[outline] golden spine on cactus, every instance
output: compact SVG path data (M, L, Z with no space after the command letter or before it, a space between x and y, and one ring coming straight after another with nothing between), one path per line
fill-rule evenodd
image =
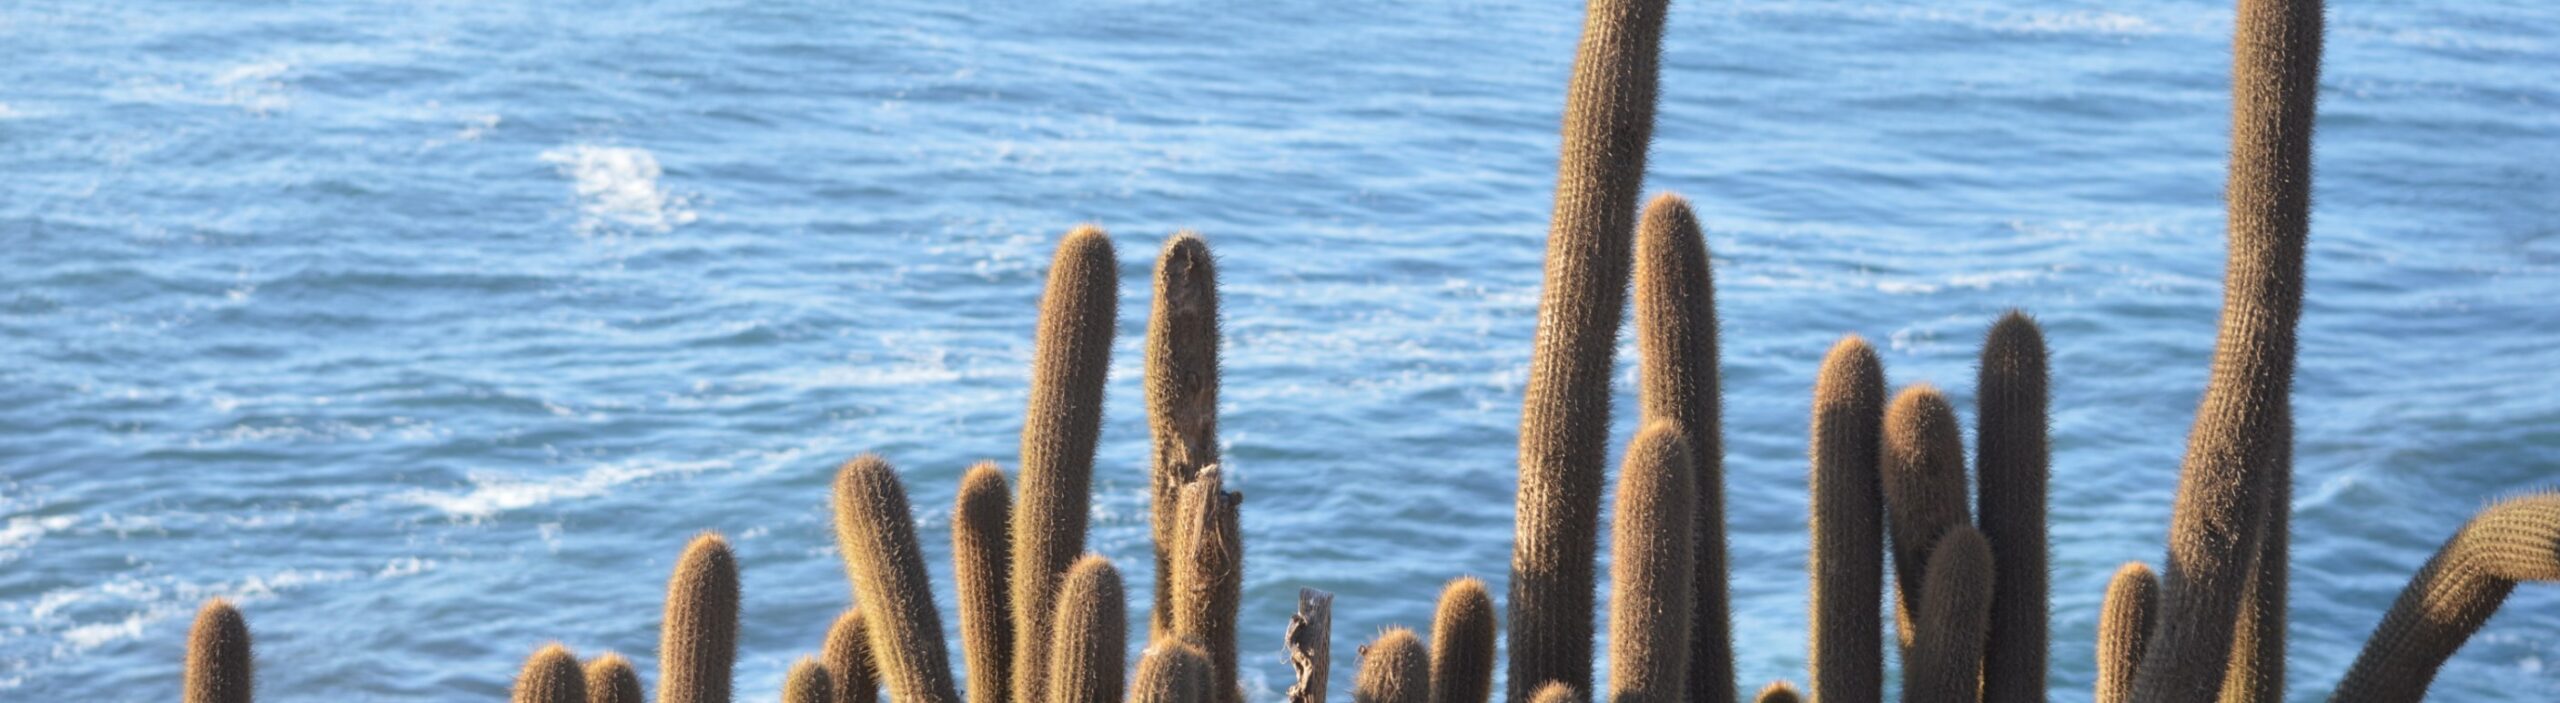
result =
M1969 525L1958 525L1937 540L1930 553L1916 619L1917 637L1905 665L1904 703L1971 703L1979 700L1981 666L1989 625L1991 597L1996 587L1993 556L1981 534Z
M190 630L186 657L183 700L187 703L250 703L254 694L254 662L251 637L243 616L230 602L217 598L206 601L200 608Z
M951 517L953 556L969 703L1009 703L1010 657L1013 652L1013 615L1006 580L1010 557L1009 523L1011 511L1009 489L1002 473L992 462L974 465L963 475Z
M1439 599L1431 632L1430 649L1430 703L1487 703L1490 696L1497 635L1492 599L1481 581L1473 577L1462 577L1448 582Z
M1811 579L1811 685L1814 698L1835 703L1877 703L1882 695L1881 589L1884 577L1883 501L1877 469L1886 396L1883 368L1871 346L1853 335L1834 344L1821 365L1812 403L1809 496L1811 510L1809 568Z
M1129 703L1206 703L1210 701L1211 665L1205 651L1189 638L1158 639L1142 653L1129 694Z
M1899 393L1885 412L1879 467L1896 578L1895 601L1898 642L1906 657L1914 644L1916 609L1925 594L1926 570L1934 542L1958 526L1971 525L1966 496L1963 441L1954 410L1941 391L1927 384L1917 384Z
M2109 582L2102 605L2096 646L2097 676L2094 703L2127 703L2131 700L2133 675L2144 654L2148 639L2155 625L2155 614L2159 587L2157 577L2148 566L2140 562L2130 562L2119 568Z
M2226 189L2229 251L2223 307L2209 380L2189 437L2174 508L2163 575L2159 622L2136 677L2135 700L2202 701L2220 693L2234 657L2234 624L2243 617L2243 601L2266 603L2247 592L2251 579L2264 583L2271 598L2282 594L2284 555L2264 551L2284 541L2266 537L2287 529L2291 434L2290 393L2302 299L2304 249L2308 234L2313 130L2322 39L2322 0L2239 0L2235 16L2230 167ZM2282 685L2281 611L2248 628L2263 634L2246 653L2244 666Z
M733 552L720 534L705 532L688 542L670 577L661 630L659 692L659 703L725 703L730 700L732 669L736 653L741 594L738 568Z
M1766 685L1757 693L1754 699L1757 703L1801 703L1803 697L1792 684L1784 681L1777 681Z
M1216 428L1219 381L1219 303L1214 260L1204 240L1192 232L1181 232L1166 242L1155 269L1152 309L1145 344L1147 412L1152 443L1150 482L1156 575L1150 623L1150 636L1159 636L1170 628L1179 490L1190 482L1201 468L1219 463Z
M1238 654L1236 624L1240 598L1243 557L1239 517L1240 494L1224 490L1222 473L1217 466L1204 467L1180 492L1173 579L1173 616L1169 624L1172 635L1194 639L1203 644L1212 662L1212 699L1235 703L1239 697L1236 681Z
M1647 422L1627 450L1618 484L1617 515L1613 528L1612 593L1610 616L1610 700L1622 703L1681 703L1687 685L1689 638L1694 495L1690 451L1679 427L1665 418Z
M1298 595L1298 606L1284 630L1285 653L1294 673L1293 683L1285 693L1287 703L1324 703L1329 679L1330 651L1330 619L1332 594L1312 588L1301 588Z
M1013 518L1009 581L1015 618L1012 690L1017 701L1032 702L1047 700L1042 684L1049 639L1032 634L1050 632L1045 621L1054 611L1053 595L1071 562L1083 552L1091 495L1091 471L1103 412L1104 390L1117 314L1117 264L1110 238L1096 226L1074 228L1060 243L1050 269L1035 333L1030 392L1020 448L1020 493Z
M1556 681L1587 691L1592 676L1592 622L1599 505L1604 482L1611 373L1628 272L1631 231L1653 125L1660 41L1668 0L1599 0L1588 5L1564 109L1561 151L1539 317L1521 421L1517 515L1509 610L1509 702L1522 703L1541 682Z
M782 697L783 703L828 703L833 699L834 688L824 665L811 658L804 657L793 664L787 672Z
M1123 693L1123 655L1126 643L1126 608L1122 581L1115 567L1103 556L1088 554L1072 564L1057 594L1048 682L1051 703L1120 703Z
M1411 630L1401 627L1390 627L1376 639L1359 649L1360 664L1353 688L1353 703L1427 703L1429 698L1429 669L1428 654L1423 643Z
M830 627L820 654L821 662L827 669L835 703L874 703L878 697L879 676L871 649L867 620L859 606L845 609Z
M1580 703L1580 696L1572 687L1561 682L1550 681L1534 689L1528 700L1532 703Z
M646 703L645 694L635 669L627 659L616 653L608 652L593 659L585 665L583 675L586 692L585 703Z
M2440 667L2493 615L2519 581L2560 581L2560 493L2541 493L2503 501L2482 511L2445 543L2419 571L2385 615L2331 700L2382 703L2421 700Z
M1976 522L1995 558L1997 591L1993 593L1989 646L1984 655L1982 703L2042 703L2047 697L2048 605L2047 485L2049 476L2048 377L2045 343L2034 319L2013 309L1994 323L1983 345L1977 375L1976 487L1978 511Z
M1686 199L1665 193L1646 207L1634 243L1634 312L1640 358L1641 403L1644 418L1670 420L1688 441L1690 461L1686 471L1693 484L1692 592L1689 597L1690 629L1683 699L1693 701L1733 701L1735 694L1729 615L1722 479L1717 327L1710 260L1701 229Z
M554 643L540 648L526 660L511 688L510 699L512 703L582 703L586 696L582 670L575 655L561 645Z
M862 617L879 680L886 684L892 700L917 703L959 703L945 653L943 631L916 536L913 512L894 469L881 457L865 454L845 463L838 473L834 487L834 510L838 543L857 602L864 612Z

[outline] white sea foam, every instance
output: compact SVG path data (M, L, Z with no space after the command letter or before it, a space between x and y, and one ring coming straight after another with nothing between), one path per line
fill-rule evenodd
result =
M414 490L395 495L393 499L435 509L451 517L465 519L484 519L503 512L541 505L560 500L591 497L603 494L617 486L663 475L727 469L736 465L728 458L685 462L632 461L598 465L573 475L531 480L510 476L473 474L468 489L457 491Z
M5 564L13 561L30 549L47 534L67 529L77 522L77 516L59 515L44 517L12 516L4 526L0 526L0 564Z
M663 171L656 157L646 149L579 144L545 151L538 158L554 166L562 176L569 177L580 203L580 232L590 234L609 227L618 226L662 232L697 219L688 198L670 193L659 184Z

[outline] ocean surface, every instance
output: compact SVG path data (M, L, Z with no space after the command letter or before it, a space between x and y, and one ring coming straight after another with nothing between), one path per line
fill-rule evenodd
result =
M826 505L833 466L878 451L903 471L948 618L948 507L962 467L1015 457L1036 304L1052 244L1078 222L1105 225L1118 243L1123 299L1089 545L1148 582L1140 348L1154 251L1169 233L1196 228L1221 256L1226 325L1222 439L1247 531L1245 686L1263 702L1287 685L1279 637L1300 586L1337 592L1335 695L1347 691L1354 647L1390 624L1424 626L1443 581L1478 574L1503 593L1512 534L1515 436L1535 318L1562 94L1580 18L1573 2L1085 2L1062 8L934 3L31 2L0 4L0 700L172 700L190 615L209 596L239 600L257 636L265 700L494 700L538 644L627 653L653 681L663 581L686 538L713 529L735 541L745 573L740 700L768 699L848 599ZM1648 190L1693 197L1710 234L1722 321L1732 583L1742 686L1805 677L1806 430L1814 365L1843 333L1875 341L1894 384L1941 383L1970 422L1976 345L1997 313L2021 306L2044 322L2053 365L2053 699L2088 700L2096 607L2109 572L2127 560L2159 561L2181 448L2206 371L2220 294L2230 15L2227 1L1699 0L1673 8ZM2315 220L2300 357L2291 662L2296 700L2321 700L2416 566L2487 501L2560 482L2560 5L2543 0L2376 0L2333 3L2320 109ZM2560 698L2560 586L2526 585L2446 669L2433 691L2448 701ZM1615 437L1631 435L1633 342L1622 343Z

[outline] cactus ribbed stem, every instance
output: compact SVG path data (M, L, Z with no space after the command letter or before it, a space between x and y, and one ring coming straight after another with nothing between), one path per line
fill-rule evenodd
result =
M871 649L868 621L859 606L844 610L830 628L820 654L821 663L827 668L833 691L833 703L874 703L878 698L879 675Z
M695 537L685 548L670 577L661 631L659 690L659 703L727 703L730 699L740 613L740 586L738 566L731 548L719 534L706 532Z
M1330 652L1330 621L1332 594L1310 588L1301 588L1298 595L1298 608L1289 621L1284 632L1284 648L1295 675L1292 685L1285 693L1288 703L1324 703L1329 680Z
M1600 0L1589 3L1564 110L1561 152L1534 354L1523 403L1516 530L1509 609L1509 702L1527 702L1536 685L1553 680L1588 691L1592 666L1592 622L1599 505L1604 481L1613 358L1627 282L1633 221L1653 124L1660 42L1668 0Z
M1536 688L1528 699L1532 703L1580 703L1580 696L1571 686L1558 682L1550 681Z
M1801 703L1803 697L1793 685L1784 681L1777 681L1767 685L1759 691L1754 700L1758 703Z
M1011 515L1009 488L1001 471L992 462L975 465L963 475L951 519L954 565L969 703L1009 703L1010 658L1013 652L1013 617L1007 580L1010 556L1009 526Z
M1813 698L1834 703L1878 703L1882 695L1881 589L1884 578L1883 503L1878 468L1886 394L1883 367L1871 346L1853 335L1834 344L1822 364L1813 397L1810 485L1811 665Z
M583 674L586 692L585 703L645 703L646 697L635 669L627 659L616 653L608 652L591 660L585 665Z
M1152 309L1145 343L1147 411L1152 442L1150 489L1156 573L1150 624L1150 636L1160 636L1170 628L1179 490L1193 479L1200 469L1219 463L1216 428L1219 381L1219 303L1214 260L1204 240L1193 233L1183 231L1166 241L1155 271Z
M1687 685L1689 637L1694 496L1690 451L1679 427L1665 418L1649 422L1631 443L1622 466L1613 530L1612 593L1610 616L1610 700L1621 703L1681 703Z
M1126 645L1126 609L1124 589L1120 575L1107 558L1089 554L1072 564L1057 594L1048 682L1051 703L1120 703L1123 695L1123 657Z
M2014 310L2002 315L1987 335L1980 358L1977 380L1977 524L1995 557L1997 591L1993 594L1991 627L1983 674L1983 703L2041 703L2047 699L2048 601L2047 489L2049 466L2047 354L2041 332L2033 318Z
M1049 638L1032 634L1050 632L1045 620L1055 612L1052 597L1069 564L1083 552L1091 500L1091 472L1100 426L1117 310L1117 263L1110 238L1098 227L1080 226L1064 237L1053 258L1037 324L1029 399L1020 446L1020 488L1012 528L1013 561L1009 575L1016 631L1012 689L1016 703L1035 703L1048 700L1042 684Z
M1671 420L1689 443L1691 460L1688 472L1694 487L1693 568L1689 651L1683 698L1690 701L1732 701L1735 693L1728 608L1728 577L1724 520L1717 325L1710 260L1701 229L1686 199L1667 193L1654 199L1646 208L1636 234L1633 259L1634 318L1640 357L1640 401L1645 418Z
M881 457L865 454L842 465L834 485L834 510L838 543L857 602L864 611L863 621L879 680L887 685L891 699L907 703L959 703L945 652L943 631L915 532L915 519L896 471Z
M526 660L511 688L510 703L583 703L587 693L583 673L576 656L560 644L554 643L540 648Z
M1493 603L1482 582L1474 577L1462 577L1448 582L1440 597L1434 619L1429 646L1431 652L1430 703L1489 703L1497 636Z
M2331 700L2364 703L2392 703L2421 700L2442 664L2490 618L2519 581L2560 581L2560 493L2542 493L2503 501L2482 511L2446 542L2419 571L2386 614Z
M1972 524L1967 504L1963 441L1955 412L1941 391L1927 384L1916 384L1899 393L1886 411L1879 467L1896 578L1895 594L1897 638L1902 651L1907 657L1914 644L1916 609L1925 596L1925 573L1935 541L1955 527Z
M1371 643L1359 648L1360 664L1353 690L1353 703L1427 703L1429 698L1429 669L1428 654L1423 643L1411 630L1401 627L1390 627Z
M251 703L254 692L254 662L251 636L242 614L228 601L218 598L205 601L197 614L190 631L185 666L183 700L187 703Z
M2291 416L2289 404L2303 287L2303 256L2308 234L2313 132L2322 41L2322 0L2239 0L2235 17L2230 165L2226 190L2229 250L2223 310L2209 380L2190 436L2174 508L2163 575L2160 623L2136 679L2136 701L2202 701L2219 694L2231 660L2234 629L2270 531L2280 529L2286 504L2269 495L2290 485L2272 474L2290 474ZM2281 651L2280 642L2259 645Z
M1203 467L1190 483L1179 489L1175 544L1179 554L1173 565L1173 607L1170 633L1198 641L1209 654L1212 664L1212 700L1236 703L1240 697L1235 683L1238 662L1237 621L1243 563L1242 540L1238 510L1243 496L1223 489L1222 474L1217 466Z
M787 672L782 697L783 703L830 703L834 687L824 666L814 659L804 657L793 664Z
M1993 558L1982 535L1971 526L1959 525L1935 541L1930 554L1916 620L1917 636L1905 667L1903 703L1971 703L1978 701L1982 661L1989 624L1991 598L1996 587Z
M1168 638L1158 640L1142 654L1131 686L1129 703L1206 703L1210 702L1211 664L1204 650L1188 639Z
M2154 627L2159 586L2157 577L2146 564L2130 561L2121 567L2111 579L2102 604L2096 649L2097 675L2094 703L2129 703L2132 693L2132 681Z

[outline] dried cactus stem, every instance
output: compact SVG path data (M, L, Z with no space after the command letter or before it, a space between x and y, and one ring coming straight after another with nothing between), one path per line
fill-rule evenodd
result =
M834 485L834 511L839 545L862 616L876 670L893 700L932 703L958 703L945 652L943 631L916 536L913 513L895 470L877 455L862 455L841 467Z
M1361 662L1353 690L1354 703L1427 703L1429 698L1429 670L1428 655L1423 643L1410 629L1393 626L1360 650Z
M1690 466L1686 469L1694 488L1691 613L1684 700L1697 701L1733 701L1735 694L1729 617L1721 451L1717 326L1711 269L1703 235L1686 199L1665 193L1646 207L1634 243L1634 312L1640 358L1641 404L1645 418L1670 420L1689 442Z
M1058 592L1048 678L1051 703L1120 703L1123 692L1122 658L1126 645L1126 605L1121 576L1107 559L1090 553L1073 564Z
M2519 581L2560 581L2560 493L2543 493L2503 501L2482 511L2442 546L2419 571L2386 614L2331 700L2382 703L2421 700L2442 664L2493 615Z
M836 703L874 703L878 698L879 676L871 650L869 626L861 608L857 606L844 611L830 627L820 654L821 662L827 669L833 692L831 699Z
M206 601L201 607L191 627L186 658L183 700L187 703L251 703L254 692L254 661L251 636L242 614L228 601L217 598Z
M1956 527L1972 524L1966 498L1965 461L1960 427L1951 404L1937 388L1920 383L1901 392L1886 410L1879 467L1896 578L1895 594L1897 640L1906 658L1914 645L1917 606L1925 597L1925 573L1935 542Z
M1610 674L1611 700L1622 703L1681 703L1686 690L1693 549L1694 515L1693 465L1688 446L1678 426L1666 419L1649 422L1631 444L1622 467L1613 535Z
M1917 619L1918 635L1906 664L1903 697L1904 703L1972 703L1979 700L1980 675L1989 623L1994 574L1993 559L1986 542L1975 528L1960 525L1938 540L1931 553Z
M1496 617L1491 597L1481 581L1472 577L1462 577L1448 582L1438 601L1429 644L1431 652L1430 703L1487 703L1491 694L1493 667L1496 654Z
M1330 649L1330 622L1332 594L1311 588L1301 588L1298 595L1298 607L1284 631L1284 642L1287 658L1294 672L1294 682L1285 694L1288 703L1324 703L1329 679Z
M2014 309L1995 322L1983 345L1977 379L1977 523L1995 558L1997 591L1993 594L1991 627L1983 674L1983 703L2041 703L2047 699L2048 603L2047 485L2049 480L2048 389L2047 357L2042 333L2032 318Z
M1883 502L1877 470L1886 394L1881 361L1869 345L1853 335L1835 344L1824 359L1814 391L1810 477L1811 679L1814 698L1835 703L1876 703L1882 697L1882 636L1878 625L1884 568Z
M1015 509L1012 531L1013 562L1009 574L1016 631L1012 688L1017 701L1046 701L1042 683L1048 638L1030 634L1051 632L1045 620L1055 612L1052 597L1069 564L1083 552L1090 503L1091 472L1102 416L1111 342L1117 327L1117 263L1109 237L1097 227L1080 226L1064 237L1053 259L1036 329L1030 394L1021 441L1021 494Z
M680 556L670 578L661 631L659 691L659 703L725 703L730 700L733 664L736 654L741 595L737 562L727 542L717 533L703 533L692 540Z
M1001 471L992 462L972 466L962 477L951 518L954 565L969 703L1008 703L1013 649L1013 614L1006 580L1010 561L1010 539L1007 531L1011 518L1010 492Z
M1183 231L1167 241L1158 259L1154 280L1153 303L1145 345L1147 408L1152 447L1150 478L1155 565L1154 607L1150 616L1150 636L1160 636L1170 628L1179 490L1196 476L1199 469L1219 463L1216 429L1219 380L1219 306L1214 260L1204 240L1193 233Z
M512 703L583 703L586 693L583 672L575 655L555 642L540 648L526 660L511 688L510 699Z
M1223 490L1222 473L1214 466L1203 468L1179 493L1176 544L1179 555L1174 562L1171 633L1201 642L1212 661L1212 699L1234 703L1241 699L1236 684L1238 653L1236 621L1240 598L1243 557L1239 518L1240 494Z
M2129 703L2132 695L2132 680L2155 624L2159 585L2157 577L2146 564L2130 561L2121 567L2110 580L2101 608L2096 654L2098 671L2094 699L2095 703Z

